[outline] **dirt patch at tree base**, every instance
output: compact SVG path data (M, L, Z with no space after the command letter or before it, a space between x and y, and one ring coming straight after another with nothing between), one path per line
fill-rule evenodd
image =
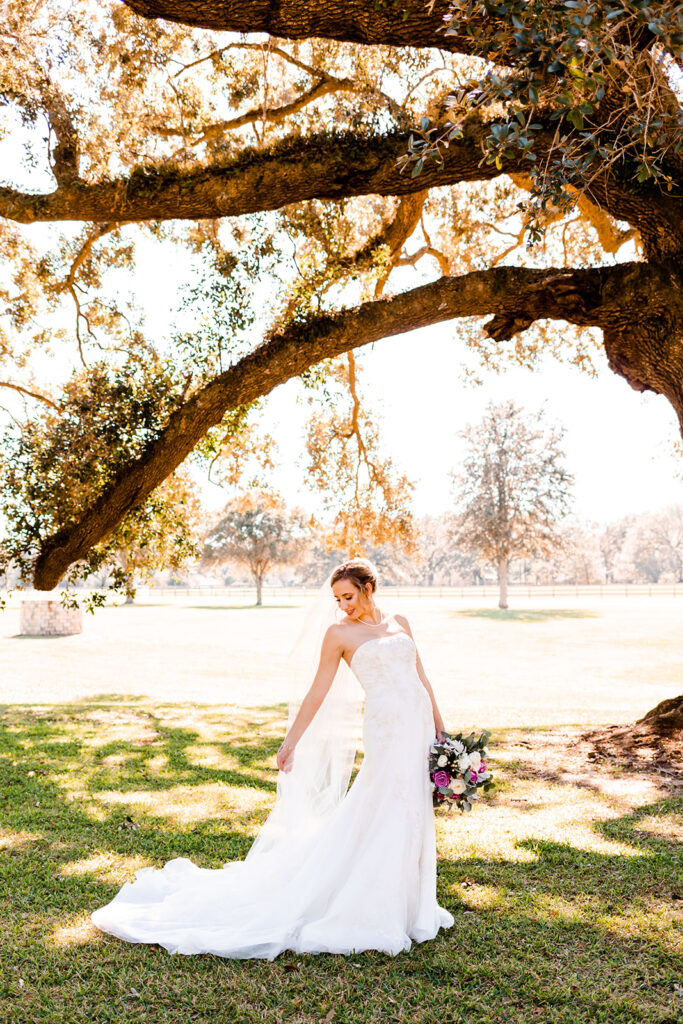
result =
M591 746L592 750L586 756L593 761L602 758L608 758L634 771L656 772L672 784L683 785L683 730L674 730L670 733L662 734L642 720L632 725L624 726L613 726L584 733L580 738Z

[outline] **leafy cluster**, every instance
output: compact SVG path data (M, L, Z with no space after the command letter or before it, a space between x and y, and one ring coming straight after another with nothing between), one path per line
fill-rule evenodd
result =
M678 101L681 74L674 62L683 55L683 4L645 0L452 0L444 25L444 35L466 37L470 51L484 62L480 71L446 97L439 125L424 117L419 130L414 133L409 158L417 175L427 158L443 159L443 149L462 137L464 125L475 118L488 126L482 160L503 170L506 162L524 160L533 185L531 208L543 209L548 202L566 209L573 202L576 190L589 193L593 182L610 168L633 189L652 182L671 191L675 186L676 161L683 146L683 112Z
M59 405L22 424L12 424L6 429L2 441L0 461L0 513L5 523L5 536L0 545L0 573L16 575L20 584L27 582L42 543L82 514L114 479L118 470L140 455L162 429L179 400L181 391L172 367L160 361L132 361L117 369L102 363L75 375L65 386ZM111 572L111 587L131 593L133 575L144 568L178 568L186 558L196 554L194 533L199 511L186 480L182 485L176 475L149 496L148 500L129 513L109 538L91 550L87 558L73 567L65 581L70 586L107 566ZM89 604L102 603L102 595L94 595Z

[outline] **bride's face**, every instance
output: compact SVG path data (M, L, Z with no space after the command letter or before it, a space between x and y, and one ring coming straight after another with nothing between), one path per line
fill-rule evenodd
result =
M351 619L355 619L368 610L372 603L370 598L365 596L361 591L357 589L351 581L346 579L336 581L332 588L333 594L340 609Z

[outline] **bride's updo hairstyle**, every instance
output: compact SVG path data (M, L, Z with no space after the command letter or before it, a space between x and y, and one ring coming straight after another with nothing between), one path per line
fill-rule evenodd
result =
M367 591L367 585L370 584L373 594L377 588L377 573L371 562L362 558L353 558L337 566L333 572L330 581L331 586L341 580L348 580L354 587L365 595Z

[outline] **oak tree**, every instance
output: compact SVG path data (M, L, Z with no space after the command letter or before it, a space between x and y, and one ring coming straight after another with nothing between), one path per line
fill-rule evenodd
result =
M314 368L361 346L446 320L461 319L460 336L489 365L508 359L530 366L545 352L590 367L601 344L610 366L634 388L663 394L683 422L682 183L680 61L683 44L683 4L651 0L405 0L400 4L351 0L129 0L128 5L39 0L10 8L1 38L0 93L13 159L0 189L1 249L9 273L3 278L2 387L32 408L59 405L59 373L44 372L49 353L72 350L75 365L127 353L171 352L176 371L153 432L123 459L115 445L107 472L91 474L78 506L42 530L32 553L35 587L50 589L115 530L212 431L226 435L254 401L291 377L319 374ZM116 286L163 242L210 268L197 276L198 317L183 329L150 341L135 299ZM421 274L416 286L405 276L411 267Z

